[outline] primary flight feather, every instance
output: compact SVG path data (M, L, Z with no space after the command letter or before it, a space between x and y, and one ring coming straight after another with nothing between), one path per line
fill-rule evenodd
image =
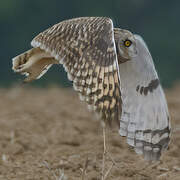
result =
M63 64L68 76L69 80L73 81L73 87L79 94L81 99L87 102L90 107L96 111L105 122L110 125L115 121L118 125L120 135L127 137L128 144L134 147L136 152L144 155L146 160L159 160L162 150L166 149L169 143L170 137L170 121L166 99L158 78L151 55L145 43L141 37L126 30L113 27L113 23L111 19L103 17L82 17L64 21L57 24L36 36L31 43L32 49L14 58L13 59L13 71L27 75L25 82L29 82L39 78L46 73L49 68L54 64Z

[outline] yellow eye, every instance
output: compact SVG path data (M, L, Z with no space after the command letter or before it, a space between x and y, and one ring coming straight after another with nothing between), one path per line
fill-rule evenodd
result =
M129 40L125 40L124 43L124 44L126 47L130 47L132 43L133 42Z

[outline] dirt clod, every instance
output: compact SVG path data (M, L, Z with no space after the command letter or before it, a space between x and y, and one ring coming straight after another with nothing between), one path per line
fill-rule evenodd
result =
M71 90L54 87L44 89L28 88L20 88L17 87L9 89L0 89L0 97L1 101L0 106L0 180L56 180L82 180L101 180L103 145L102 129L100 123L91 112L88 111L85 104L79 101L77 94ZM106 146L112 158L106 157L105 164L105 172L107 172L112 165L112 159L116 162L108 175L106 180L136 180L165 179L176 180L180 179L180 123L180 98L179 94L180 90L180 85L167 91L167 97L172 119L172 128L176 129L172 132L172 140L168 151L164 153L159 163L154 165L149 165L126 144L126 139L119 136L117 132L108 130L107 135L107 141Z

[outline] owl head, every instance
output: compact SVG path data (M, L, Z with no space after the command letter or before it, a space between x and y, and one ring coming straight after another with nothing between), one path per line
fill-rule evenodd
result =
M129 60L131 60L131 58L136 57L137 54L136 41L134 36L130 31L117 28L114 28L114 34L116 46L118 59L119 63L121 63L125 62Z

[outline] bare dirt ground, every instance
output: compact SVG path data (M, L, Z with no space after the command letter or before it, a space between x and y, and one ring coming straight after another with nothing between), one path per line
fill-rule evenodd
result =
M43 89L37 89L28 87L24 88L15 87L10 89L0 89L0 180L92 180L97 180L101 179L102 160L103 148L103 138L101 125L87 109L85 105L79 101L77 94L71 90L54 87ZM108 150L115 162L114 166L111 159L108 155L105 164L105 173L107 176L106 180L149 180L153 179L170 180L180 180L180 86L177 86L167 91L167 97L172 119L172 125L174 130L172 134L172 140L168 151L163 154L160 162L153 164L148 164L127 145L125 138L120 137L117 132L107 131L107 142Z

